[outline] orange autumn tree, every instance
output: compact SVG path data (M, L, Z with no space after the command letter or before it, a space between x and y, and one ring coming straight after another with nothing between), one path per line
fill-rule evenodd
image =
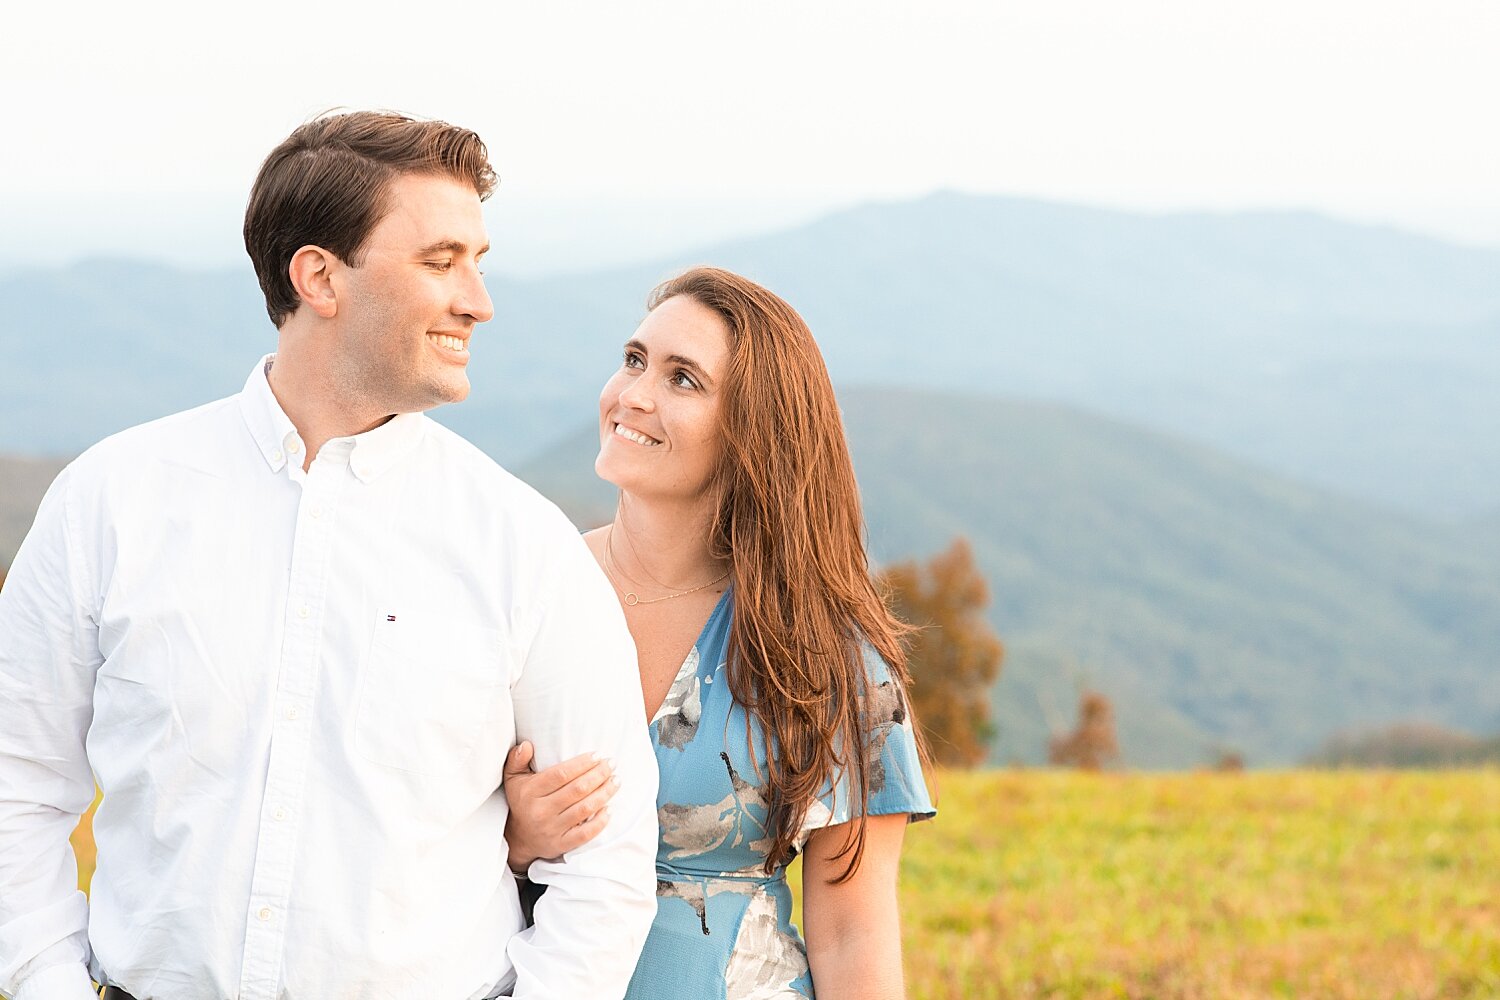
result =
M908 640L909 666L913 682L911 694L912 708L937 763L969 768L983 762L995 728L990 719L990 690L999 675L1004 651L1002 642L982 615L989 602L989 588L976 566L969 543L961 537L925 564L910 561L892 565L880 574L895 614L915 628Z

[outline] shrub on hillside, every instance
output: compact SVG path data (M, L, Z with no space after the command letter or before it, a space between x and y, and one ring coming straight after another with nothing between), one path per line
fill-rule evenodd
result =
M1112 704L1106 696L1096 691L1085 690L1080 697L1078 722L1073 732L1053 736L1049 743L1049 764L1087 770L1098 770L1120 759Z

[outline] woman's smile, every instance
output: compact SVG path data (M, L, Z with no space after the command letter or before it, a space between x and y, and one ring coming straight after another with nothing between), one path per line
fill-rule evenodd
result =
M637 444L649 447L659 446L662 442L641 432L630 429L619 423L615 423L614 430L615 435Z

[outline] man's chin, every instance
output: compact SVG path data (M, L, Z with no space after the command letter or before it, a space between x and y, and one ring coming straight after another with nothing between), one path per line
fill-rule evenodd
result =
M469 396L471 385L465 376L462 380L445 381L432 387L431 398L423 410L429 410L443 405L462 402Z

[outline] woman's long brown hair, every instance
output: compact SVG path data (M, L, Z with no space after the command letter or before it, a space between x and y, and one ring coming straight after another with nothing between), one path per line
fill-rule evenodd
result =
M722 450L714 476L716 511L710 530L710 551L730 562L736 609L729 639L729 682L734 695L765 733L770 835L775 838L765 866L767 874L789 859L812 802L846 776L856 822L837 857L849 859L837 882L851 878L863 857L869 785L870 724L862 643L867 641L884 660L903 694L910 687L902 638L907 629L891 614L870 577L859 496L838 407L823 359L804 320L785 301L750 280L722 269L699 267L658 285L647 302L650 310L676 295L688 296L718 314L730 330L730 357L719 414Z

